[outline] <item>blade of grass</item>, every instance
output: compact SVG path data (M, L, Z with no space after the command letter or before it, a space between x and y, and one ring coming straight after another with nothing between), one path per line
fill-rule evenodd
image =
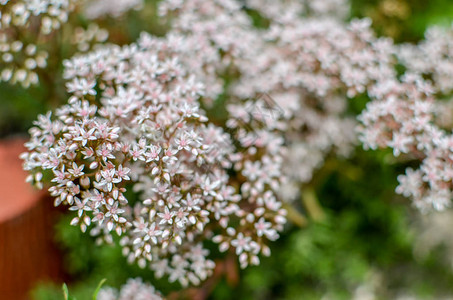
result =
M67 283L63 283L62 288L64 296L64 298L65 300L69 300L69 295L68 288L66 284Z
M92 299L95 300L97 299L97 296L102 286L106 281L105 277L104 279L101 280L96 289L93 295Z

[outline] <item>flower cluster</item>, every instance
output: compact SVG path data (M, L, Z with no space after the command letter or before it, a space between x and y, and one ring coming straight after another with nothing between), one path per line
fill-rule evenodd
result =
M221 78L242 61L253 58L249 56L254 53L253 47L259 47L261 40L260 33L253 26L252 21L242 8L241 4L235 0L217 0L213 1L193 0L186 1L170 0L164 0L159 5L159 14L163 17L170 18L172 27L168 34L169 38L173 40L175 51L179 51L183 63L189 67L206 86L204 101L208 103L219 96L224 90L225 81Z
M144 0L91 0L86 3L84 10L84 15L89 19L95 19L106 16L119 17L127 11L131 9L140 9L143 5Z
M76 2L75 0L56 0L38 1L24 0L22 1L1 1L0 6L0 64L2 71L0 80L15 83L20 83L25 87L38 82L38 77L36 71L37 68L44 68L47 64L47 52L39 50L37 46L41 39L45 39L51 32L59 28L68 18L68 13L73 10Z
M99 292L96 299L99 300L161 300L163 299L159 292L155 290L155 288L149 284L143 282L141 278L134 279L129 279L126 284L121 287L120 292L113 288L102 288Z
M353 118L346 116L347 98L365 92L367 88L393 74L391 54L393 45L387 40L374 38L368 20L356 20L347 25L333 19L314 19L300 21L289 21L283 24L274 23L266 33L266 44L256 52L254 60L241 62L240 66L241 78L232 88L232 93L238 98L250 98L259 93L267 93L282 112L286 121L282 126L289 149L286 158L287 174L297 182L308 182L312 177L313 170L321 165L325 155L335 148L339 154L346 155L351 151L356 139L354 130L355 122Z
M48 44L55 41L53 37L54 33L67 23L70 14L79 11L80 6L87 6L83 12L85 16L92 19L106 15L110 15L116 17L133 7L140 7L142 0L129 1L121 0L114 3L110 0L87 1L83 0L23 0L15 1L1 0L0 6L0 81L9 82L13 84L18 83L25 87L36 84L40 81L38 77L39 69L47 68L47 60L49 56L49 49ZM77 28L73 31L80 51L87 51L92 43L104 42L108 36L105 31L97 28L93 23L86 31Z
M86 52L90 50L95 48L96 45L106 42L108 38L109 34L107 30L100 28L96 23L92 23L88 25L87 29L80 27L75 28L74 35L72 39L72 44L76 45L79 52Z
M448 28L437 26L430 27L425 34L425 39L419 45L406 44L401 46L398 50L397 54L403 65L411 72L423 74L431 79L436 93L450 94L453 89L453 62L452 58L453 54L453 25Z
M170 33L182 36L185 41L194 41L183 48L190 65L206 78L217 78L217 84L211 84L217 90L223 83L217 74L232 73L239 77L229 84L228 93L235 99L229 109L230 114L240 120L251 105L249 99L255 99L266 93L268 100L266 106L271 107L271 114L287 121L275 125L286 133L284 142L289 148L286 152L287 161L284 173L298 182L311 180L313 170L321 165L324 157L332 149L337 149L340 154L348 154L355 142L354 118L344 116L347 105L346 98L364 92L366 88L388 77L393 75L393 46L387 39L377 39L371 31L369 20L355 20L349 24L340 21L341 17L331 17L331 9L334 1L320 1L317 5L292 1L273 1L272 5L264 1L246 1L248 8L254 9L270 20L269 28L258 29L237 1L208 1L191 0L187 1L163 1L160 7L162 14L168 15L172 12L177 15ZM219 92L212 92L209 96L216 96ZM283 10L288 14L277 14ZM301 16L312 16L301 20ZM193 67L194 62L201 64Z
M15 83L19 83L26 87L38 83L38 75L35 70L38 68L45 68L47 65L47 61L48 55L46 51L37 50L36 45L32 44L23 45L25 44L18 40L10 42L6 34L0 31L0 51L2 55L0 57L0 64L6 66L1 69L1 74L0 81Z
M420 160L421 164L419 168L415 170L408 168L405 175L398 176L399 185L395 191L413 199L414 205L423 211L431 209L441 210L450 205L450 200L452 196L452 186L453 172L452 163L453 137L434 122L435 118L436 107L433 96L434 88L426 81L418 75L406 74L401 80L393 79L376 87L373 94L374 98L367 106L359 118L362 124L360 129L361 139L365 147L373 149L388 147L392 149L395 156L403 154L413 159Z
M365 148L376 149L386 147L391 147L395 156L413 151L417 149L416 144L419 142L413 137L429 130L431 116L434 110L432 94L433 90L431 85L419 76L411 74L407 74L400 80L393 78L389 78L386 82L382 82L369 91L373 101L369 102L366 108L359 117L360 122L364 125L360 128L361 134L361 140ZM428 139L422 139L419 141L426 144L420 145L419 150L430 147L428 145L431 141Z
M11 29L15 29L18 27L30 27L34 17L38 17L39 23L39 32L43 34L48 34L52 31L59 28L63 22L67 20L68 16L68 12L74 9L75 0L49 0L33 1L29 0L17 1L10 1L6 0L1 2L0 5L2 5L1 16L0 29L4 30Z
M208 252L203 246L203 242L210 239L220 244L221 252L231 248L238 256L242 267L259 263L258 253L269 254L268 241L277 239L285 221L286 212L274 193L282 179L277 135L263 129L255 135L231 119L232 135L211 123L199 106L199 99L204 92L203 87L171 53L167 55L165 50L171 48L171 41L156 38L143 34L138 43L127 46L105 46L85 55L75 57L65 62L65 75L68 92L72 94L68 104L57 110L53 119L50 114L40 117L31 130L31 140L26 145L30 151L23 155L25 169L33 174L28 178L39 186L43 177L51 176L52 186L48 189L55 200L55 205L64 204L77 213L71 224L80 226L83 232L90 226L92 234L108 242L113 242L112 232L122 235L121 244L128 259L136 262L142 267L149 265L158 277L170 274L169 281L179 281L182 285L197 284L211 274L215 264L207 258ZM127 193L131 189L139 199L128 199Z
M431 27L425 34L426 39L417 45L403 45L398 48L396 53L401 63L406 69L406 74L400 79L391 76L369 92L373 99L359 117L361 123L360 132L360 138L366 148L376 149L388 147L392 149L395 156L403 156L421 163L417 169L408 168L405 175L398 176L399 185L395 191L411 198L416 206L423 211L432 209L441 210L450 205L453 194L452 176L453 172L452 164L453 138L450 132L452 125L451 118L453 114L452 102L448 98L452 92L451 49L452 28ZM447 97L447 101L440 100Z
M289 20L299 19L302 17L312 17L321 18L326 17L340 19L344 19L348 17L350 8L347 0L322 0L314 1L306 0L302 1L298 0L246 0L245 2L247 7L256 11L266 18L274 22L285 23Z

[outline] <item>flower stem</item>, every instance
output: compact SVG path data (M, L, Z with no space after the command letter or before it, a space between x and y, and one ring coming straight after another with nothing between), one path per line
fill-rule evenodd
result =
M317 222L323 221L325 218L325 214L319 202L315 192L312 188L306 187L302 193L302 202L307 211L310 218Z

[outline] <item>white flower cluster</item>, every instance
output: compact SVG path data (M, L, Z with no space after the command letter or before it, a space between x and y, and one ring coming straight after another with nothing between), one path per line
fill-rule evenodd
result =
M170 281L179 281L182 285L197 284L211 274L214 265L203 246L205 239L220 243L221 252L231 247L238 256L242 267L259 263L258 253L269 255L268 241L277 239L285 221L286 212L274 194L282 179L280 148L282 141L259 119L250 120L252 127L233 118L229 120L230 128L236 128L231 135L211 123L199 107L199 100L204 88L173 55L170 42L143 34L138 42L129 46L107 46L65 62L65 75L68 92L72 94L68 104L57 110L54 119L50 115L40 117L31 130L31 140L26 145L30 151L23 155L25 169L32 173L29 179L40 186L43 176L50 176L52 184L49 190L57 205L63 203L78 214L70 224L81 226L82 232L92 225L91 234L112 242L112 230L123 236L121 243L128 258L143 267L149 264L158 277L168 275ZM140 199L127 199L127 190L132 190Z
M398 176L399 185L395 191L413 200L415 206L424 212L431 209L442 210L451 205L451 201L453 194L453 167L453 137L451 133L453 112L452 103L449 99L453 87L452 70L453 63L451 38L453 32L452 28L431 27L425 34L426 39L417 45L404 45L398 48L396 53L401 63L406 69L406 74L400 79L392 77L376 86L370 93L372 100L359 118L362 124L360 131L360 138L366 148L372 149L390 147L396 157L402 154L409 158L420 162L420 166L416 170L408 168L405 175ZM441 99L447 97L447 101Z
M206 86L205 102L215 99L223 92L225 83L222 77L233 67L248 59L252 59L249 55L254 53L253 47L260 47L261 39L261 33L253 28L252 21L242 8L239 2L235 0L217 0L213 1L193 0L186 1L172 0L166 0L159 3L159 15L169 18L173 16L172 27L168 35L172 41L180 44L174 48L179 49L183 63L189 67Z
M355 20L349 24L329 16L332 10L323 10L320 2L318 7L310 2L306 4L292 1L273 1L272 5L264 1L246 1L249 7L257 10L271 22L269 28L260 29L253 26L252 18L247 15L239 3L235 1L208 1L192 0L188 1L163 1L159 9L163 15L177 14L171 32L184 37L180 39L188 41L185 56L191 65L204 78L218 80L212 83L213 91L209 96L216 97L224 84L217 74L233 73L238 79L229 84L229 94L236 98L236 104L228 106L231 115L241 119L250 106L249 98L256 99L265 94L268 99L266 103L272 113L287 120L275 125L285 131L285 142L289 147L285 172L297 182L310 181L314 169L322 164L325 155L332 149L337 149L340 154L348 154L355 142L354 118L344 116L347 105L346 98L363 92L371 85L393 75L393 45L389 40L376 38L372 32L369 20ZM331 1L319 1L332 8ZM271 14L279 11L289 12L286 14ZM316 17L299 18L308 14Z
M38 82L37 68L45 68L47 64L47 59L48 55L46 51L37 50L41 39L43 39L54 30L58 29L63 23L67 21L68 13L74 9L75 0L22 0L20 1L1 1L0 6L0 61L1 75L0 80L15 83L20 83L25 87Z
M366 109L359 118L362 124L360 137L365 147L373 149L380 147L392 147L394 155L407 154L410 158L422 161L420 167L416 170L408 168L405 175L398 176L399 185L395 191L413 199L414 205L423 211L431 209L441 210L450 205L453 187L452 183L453 175L452 161L453 136L436 125L434 117L436 110L433 94L434 90L432 86L418 75L406 74L401 81L391 79L375 88L374 92L374 100L369 103Z
M315 1L309 0L246 0L245 3L248 8L258 11L261 15L274 22L282 23L303 17L331 17L339 19L346 19L349 15L350 5L348 0L319 0Z
M325 155L333 149L344 155L348 154L355 142L354 119L345 115L347 104L347 96L351 97L364 92L369 87L393 74L391 58L392 46L388 40L376 39L372 33L368 20L356 20L349 24L345 24L332 19L307 19L302 21L294 20L281 24L272 24L266 35L266 45L257 51L255 60L243 62L240 66L242 76L239 82L233 86L233 94L240 98L252 97L258 93L267 93L282 111L286 121L282 124L290 150L287 156L287 163L289 174L297 182L305 182L311 179L313 170L322 164Z
M19 83L25 87L38 83L38 75L36 71L37 68L45 68L47 65L48 52L37 50L37 46L33 44L24 45L24 43L16 39L14 42L9 41L7 35L0 30L0 65L2 66L1 70L0 81L15 83Z
M143 282L141 278L136 278L134 279L130 278L125 285L123 285L119 291L113 288L102 288L99 292L96 299L99 300L162 300L163 298L158 291L156 291L154 287L149 284Z
M9 82L13 84L18 83L25 87L39 83L38 69L43 69L47 67L48 52L46 46L52 39L52 33L60 29L68 20L70 13L76 11L79 6L86 4L85 17L96 18L105 15L110 15L117 17L128 9L141 6L143 0L128 1L124 0L119 1L103 0L94 1L78 0L19 0L15 1L1 0L0 6L0 81ZM97 42L104 42L108 36L105 30L98 29L93 23L86 31L76 28L74 34L80 51L88 51L90 45Z
M131 9L140 9L143 5L144 0L91 0L86 3L84 10L84 15L89 19L95 19L106 16L119 17L127 11Z
M68 12L74 8L75 0L22 0L20 1L4 1L0 3L1 7L1 16L0 29L4 30L9 29L14 29L17 27L29 27L34 17L38 17L40 34L48 34L53 30L60 28L61 24L67 20L68 16Z
M72 44L76 45L79 52L86 52L92 49L96 48L96 46L105 42L108 38L109 34L107 30L100 28L96 23L92 23L88 25L87 29L80 27L75 28L74 33L72 40Z
M401 46L397 54L402 63L410 72L423 74L427 76L432 80L433 86L436 91L443 94L450 94L453 89L453 25L447 28L438 26L429 27L425 34L425 39L420 44L416 45L406 44Z

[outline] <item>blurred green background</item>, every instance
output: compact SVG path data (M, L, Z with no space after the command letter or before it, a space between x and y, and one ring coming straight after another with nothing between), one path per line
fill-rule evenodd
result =
M340 160L332 155L317 173L312 183L304 188L314 205L316 212L307 224L289 224L279 240L271 244L272 254L270 258L263 258L260 266L238 271L239 281L224 277L219 278L210 297L216 299L410 299L446 299L453 296L453 269L450 261L453 256L453 247L449 246L453 237L447 230L427 230L433 223L430 216L423 216L410 206L410 201L395 195L396 177L403 172L408 164L393 160L390 152L365 152L359 146L351 158ZM71 279L68 284L71 293L79 299L88 299L102 278L107 278L106 286L120 287L128 278L140 276L165 294L181 287L169 284L166 279L156 280L149 271L128 264L117 246L97 246L89 235L82 234L78 228L69 226L68 216L63 218L56 227L56 240L65 254L64 262ZM357 17L371 17L377 34L394 38L397 43L416 42L422 39L427 26L437 24L448 26L453 19L453 0L352 0L352 16ZM56 76L44 78L41 85L27 90L4 83L0 84L0 134L2 138L25 134L37 115L57 106L65 99L64 85L58 61L71 55L71 44L63 43L50 58L49 64ZM106 19L98 23L101 27L110 28L110 41L122 44L133 42L143 29L158 35L164 34L164 27L155 20L155 2L149 1L144 12L131 12L118 20ZM37 285L32 298L42 300L63 299L59 282ZM355 99L350 111L358 113L367 99ZM307 211L306 198L295 204L301 212ZM427 231L442 235L432 239L420 239ZM86 20L78 18L76 22L86 25ZM219 256L212 245L213 257ZM426 240L438 241L430 244Z

